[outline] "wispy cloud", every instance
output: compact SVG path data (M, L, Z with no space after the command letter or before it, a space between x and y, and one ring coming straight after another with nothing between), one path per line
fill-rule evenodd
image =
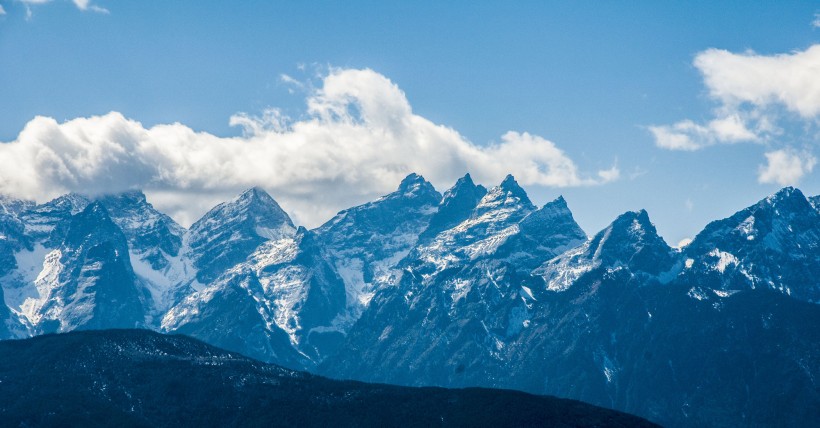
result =
M59 123L52 118L38 117L28 123L15 141L0 145L0 192L42 200L70 190L98 193L115 192L130 188L142 188L155 195L158 207L174 212L183 223L192 221L207 208L191 203L196 194L224 200L242 189L256 185L266 188L299 220L312 227L339 210L389 192L407 173L418 172L441 188L451 185L459 176L469 171L477 181L493 185L512 172L521 184L560 187L600 185L620 178L617 166L585 174L568 155L554 143L542 137L525 132L509 131L488 147L473 144L456 131L414 113L403 91L385 76L368 69L331 69L319 87L308 92L306 117L295 121L270 108L258 116L242 113L230 117L230 124L244 128L244 136L227 138L195 131L179 123L146 128L116 112Z
M658 146L665 149L674 150L694 151L713 144L722 143L748 142L758 140L756 133L746 127L743 119L737 114L730 114L723 117L717 118L703 125L698 124L690 120L683 120L672 125L656 126L647 127L653 135Z
M1 4L0 6L0 16L6 15L6 12L3 6Z
M91 3L91 0L70 0L80 11L88 11L106 14L110 13L108 9L99 6ZM31 18L33 13L31 6L34 5L40 5L54 2L52 0L16 0L25 5L27 19Z
M812 27L815 28L820 28L820 12L818 12L814 14L814 18L812 22Z
M820 44L815 44L804 50L774 55L761 55L753 52L735 53L719 49L709 49L696 55L694 65L701 72L709 97L716 103L711 120L701 123L686 119L671 125L655 125L647 127L659 148L671 150L693 151L717 144L750 142L768 145L771 150L766 154L769 166L761 169L760 183L774 183L793 182L812 170L805 161L798 169L793 162L783 163L788 159L793 159L794 149L786 147L775 147L786 141L801 140L799 133L814 133L820 121Z

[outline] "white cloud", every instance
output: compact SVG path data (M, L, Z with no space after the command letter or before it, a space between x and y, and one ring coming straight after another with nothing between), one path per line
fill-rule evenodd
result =
M784 186L797 184L804 175L811 172L816 163L816 158L809 153L799 153L789 149L783 149L765 153L767 164L759 167L758 181L761 183L775 183Z
M820 44L816 44L803 51L768 56L756 54L752 52L737 54L718 49L710 49L700 53L696 56L694 64L701 72L711 97L717 99L727 107L736 108L745 103L757 108L763 108L775 105L781 105L807 119L816 119L820 111Z
M767 155L769 167L761 169L760 182L794 183L801 176L812 171L806 162L788 168L782 162L792 158L793 149L783 147L784 142L806 139L815 140L820 118L820 44L815 44L805 50L773 55L761 55L753 52L735 53L719 49L709 49L697 54L694 60L695 67L701 72L708 95L715 103L712 119L702 124L686 119L671 125L647 126L658 147L670 150L694 151L716 144L751 142L770 146L770 151Z
M695 150L718 143L761 142L781 133L782 129L776 124L781 109L814 126L820 117L820 59L820 44L816 44L803 51L768 56L749 52L738 54L718 49L708 49L695 56L694 65L702 74L709 95L716 103L715 118L703 125L689 120L683 120L674 124L648 127L659 147L672 150Z
M0 16L6 15L6 12L2 5L0 5Z
M812 27L815 28L820 28L820 12L814 14L814 18L812 22Z
M218 200L223 200L248 187L260 184L300 221L313 227L337 211L393 190L406 174L418 171L442 190L468 171L477 181L496 185L508 173L513 173L522 184L560 187L597 185L619 178L617 166L589 175L581 173L575 163L551 141L525 132L506 132L499 142L486 146L474 145L454 130L413 113L405 95L395 83L371 70L332 69L323 79L321 87L309 93L307 117L294 122L273 108L258 116L237 113L229 122L244 129L244 136L226 138L195 131L179 123L146 127L115 112L59 123L52 118L37 117L30 121L13 142L0 144L0 193L44 200L70 190L95 194L142 187L159 208L168 210L184 223L189 223Z

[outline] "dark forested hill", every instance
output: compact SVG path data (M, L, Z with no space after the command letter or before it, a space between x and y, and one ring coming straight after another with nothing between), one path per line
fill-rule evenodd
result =
M163 335L145 330L110 330L106 331L85 331L0 342L0 418L5 426L415 426L653 426L648 422L636 417L574 401L511 391L474 388L466 389L414 388L332 380L263 363L206 344L190 337Z

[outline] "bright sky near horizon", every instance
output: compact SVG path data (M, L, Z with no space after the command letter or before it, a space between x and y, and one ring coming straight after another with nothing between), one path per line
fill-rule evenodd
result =
M820 6L815 2L476 2L322 2L246 1L0 0L0 193L42 201L67 191L99 193L144 188L150 201L186 225L214 204L256 184L263 187L300 223L315 227L339 210L391 191L408 172L420 172L442 192L466 172L489 187L511 172L539 205L563 194L581 226L592 235L624 211L645 208L663 237L672 245L697 233L710 221L724 217L790 184L813 196L820 192Z

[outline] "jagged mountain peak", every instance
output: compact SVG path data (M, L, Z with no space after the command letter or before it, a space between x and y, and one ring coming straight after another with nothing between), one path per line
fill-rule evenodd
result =
M521 212L525 215L536 208L529 198L524 189L520 187L512 175L509 175L497 186L492 187L481 200L476 208L473 217L479 217L494 211L517 211Z
M197 232L204 228L211 228L218 224L245 222L251 222L261 227L272 228L284 228L292 232L296 229L289 216L271 196L260 187L252 187L231 200L220 204L210 210L200 219L191 226L190 231Z
M592 242L598 245L600 251L605 251L609 248L617 249L625 244L634 246L651 245L663 247L672 250L658 234L654 225L650 220L647 212L643 209L636 211L629 211L620 215L606 228L597 234L592 238Z
M765 288L774 289L802 300L820 301L820 289L815 278L820 277L820 259L817 255L820 251L820 214L798 188L786 187L727 218L709 223L683 251L687 258L685 275L692 281L710 288L726 290L739 290L751 288Z
M610 269L625 267L634 272L642 272L652 275L660 275L671 271L675 263L674 252L658 234L646 211L640 210L626 212L618 216L615 220L585 243L545 263L533 272L544 279L549 289L559 291L569 289L582 275L599 267Z
M771 203L775 203L781 201L788 200L794 198L805 198L802 192L798 189L792 186L787 186L782 188L773 194L763 200Z
M125 240L121 231L112 220L105 206L100 201L95 201L86 206L86 208L72 217L70 221L65 239L65 245L79 245L91 235L97 235L103 238L119 235Z
M437 201L441 200L441 195L430 182L420 175L415 173L411 173L402 180L396 191L382 197L381 199L408 198L431 198Z
M251 202L258 200L265 201L274 199L261 187L259 186L254 186L244 191L234 199L238 200L236 201Z
M83 195L71 192L53 199L43 204L34 207L28 212L42 214L49 213L73 215L80 212L91 202L90 199Z
M525 190L521 187L512 174L508 174L502 182L500 183L499 188L505 192L509 195L519 198L523 203L531 203Z
M571 215L572 214L564 197L562 195L552 201L548 202L541 207L537 212L542 215L563 216L567 214Z
M16 216L27 210L33 209L36 205L34 201L19 199L0 194L0 215L4 214L9 215Z
M748 208L754 211L762 210L771 211L774 216L792 215L796 213L803 213L816 209L811 200L802 193L799 189L789 186L781 189L775 193L761 200L756 204Z
M467 174L455 182L454 186L446 191L436 212L431 219L428 227L419 238L423 240L431 238L443 231L451 228L468 219L478 204L487 192L486 188L473 182L469 174Z
M473 191L476 189L482 189L485 194L487 189L484 186L475 184L470 174L467 173L456 181L454 185L444 193L443 199L451 198L460 193L464 191Z
M783 251L791 246L796 236L805 233L812 235L820 233L818 223L820 215L815 207L800 190L793 187L786 187L744 209L737 212L728 218L711 222L696 236L687 248L687 253L710 251L716 247L747 247L755 241L773 251Z
M203 284L214 280L223 272L238 263L244 261L262 242L294 236L296 229L288 215L269 194L260 188L254 187L244 192L232 200L217 205L191 226L187 235L190 256L194 259L194 267L198 268L197 279Z
M545 238L550 237L555 237L558 235L571 241L578 240L586 240L586 235L580 227L575 221L573 215L562 195L556 199L547 203L537 210L529 214L521 221L520 226L522 232L540 242Z
M121 229L127 238L130 250L140 259L149 264L153 271L162 271L171 265L170 257L175 257L179 254L185 229L168 216L155 209L141 190L130 190L117 194L105 195L97 198L106 208L111 218Z

